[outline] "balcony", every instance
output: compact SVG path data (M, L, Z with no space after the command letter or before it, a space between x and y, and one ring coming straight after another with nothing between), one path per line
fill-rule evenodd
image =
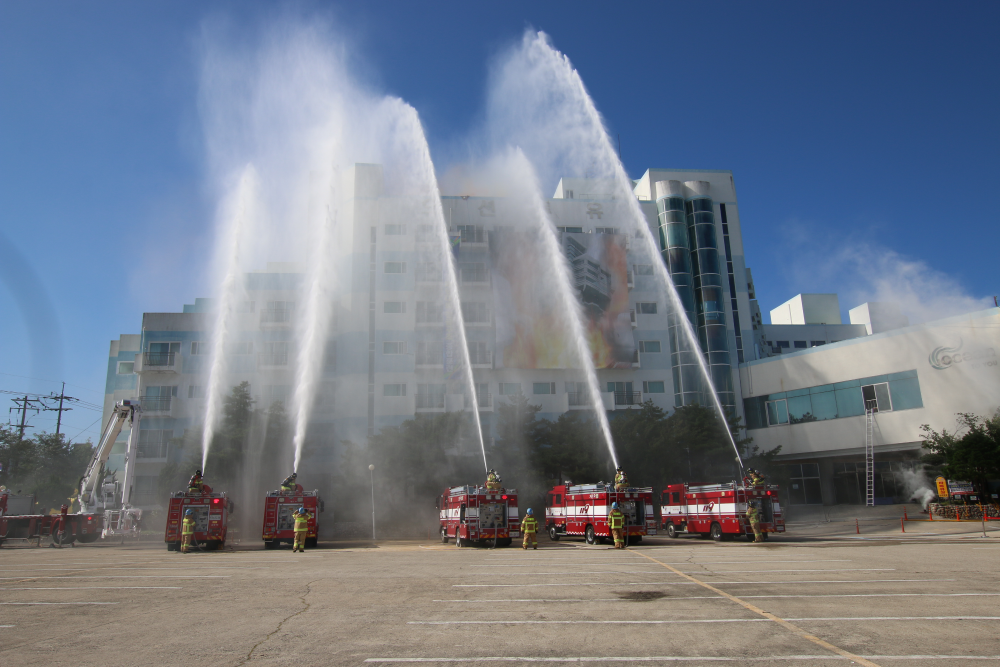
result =
M140 396L140 402L143 412L148 413L159 413L170 412L172 396Z
M173 370L175 365L175 358L178 354L174 352L165 353L145 352L143 355L143 370Z
M590 407L590 400L588 392L567 392L568 405L569 409L586 409Z
M614 398L615 406L638 406L642 404L642 391L616 391L614 394Z
M631 327L635 330L637 327L637 318L636 311L633 309L629 311Z
M633 352L632 365L633 368L640 368L640 358L638 349Z

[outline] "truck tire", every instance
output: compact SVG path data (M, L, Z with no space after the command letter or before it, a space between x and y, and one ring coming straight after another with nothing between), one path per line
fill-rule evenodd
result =
M642 542L643 538L641 535L636 535L628 538L627 541L628 544L638 544Z
M497 541L497 547L509 547L512 543L512 538L508 537L509 538L502 538Z
M593 545L598 543L598 538L594 529L592 525L587 525L585 532L585 540L587 544Z
M676 528L675 523L671 522L666 525L666 533L668 537L673 538L678 538L679 535Z
M714 541L721 542L723 539L723 534L722 529L719 523L713 522L711 526L709 535Z
M466 542L467 541L462 538L457 536L455 540L456 547L458 548L462 548L466 546Z
M448 542L449 537L448 539L447 528L443 526L440 530L441 543L445 544L449 543Z
M558 533L555 525L553 525L548 527L548 534L551 541L558 541L560 537Z

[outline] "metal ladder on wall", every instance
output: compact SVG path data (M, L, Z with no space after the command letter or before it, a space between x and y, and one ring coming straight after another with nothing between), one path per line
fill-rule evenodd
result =
M866 476L866 506L871 507L875 506L874 499L875 495L874 482L874 414L876 410L876 401L866 401L865 410L866 427L865 450Z

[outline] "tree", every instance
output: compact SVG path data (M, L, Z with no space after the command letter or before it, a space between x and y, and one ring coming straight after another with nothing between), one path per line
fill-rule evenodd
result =
M921 426L923 445L929 452L921 458L924 462L940 470L943 475L951 479L971 481L979 493L985 495L989 489L989 480L1000 477L1000 409L996 409L992 417L981 417L972 413L957 413L958 428L952 433L944 429L939 433L926 424Z
M39 509L57 509L63 504L68 504L93 453L93 447L89 440L83 443L71 443L66 441L65 434L39 433L32 437L23 439L12 429L0 427L0 463L4 464L0 475L0 483L16 493L35 496Z

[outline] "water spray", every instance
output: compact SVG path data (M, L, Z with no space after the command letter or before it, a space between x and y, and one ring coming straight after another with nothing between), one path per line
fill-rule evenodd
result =
M578 97L586 117L594 131L603 159L613 172L614 179L624 198L633 222L653 262L654 270L664 287L671 305L679 317L684 334L692 348L707 387L734 451L742 477L744 466L741 455L729 428L725 412L718 397L696 335L678 294L676 288L658 249L657 243L652 234L632 190L631 181L615 151L602 119L579 74L572 66L567 57L551 46L544 33L538 32L533 43L541 46L544 55L552 67L561 72Z

